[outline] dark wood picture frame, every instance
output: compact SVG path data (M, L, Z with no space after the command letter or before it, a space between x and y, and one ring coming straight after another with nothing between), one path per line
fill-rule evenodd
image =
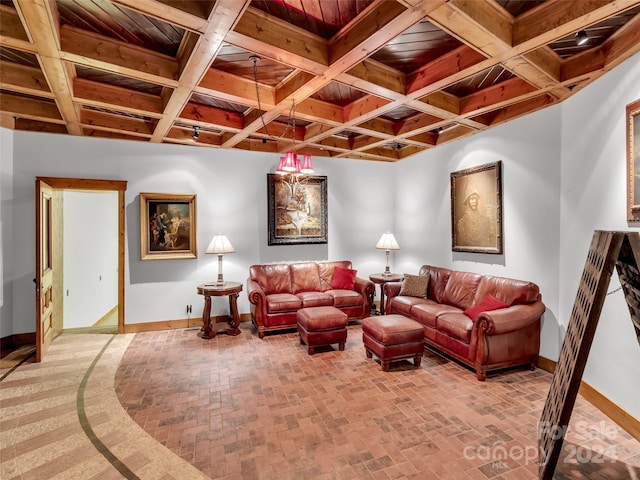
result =
M286 177L276 174L267 174L268 206L268 245L323 244L328 242L327 176L308 176L299 182L289 182Z
M191 259L197 257L196 200L196 194L148 193L140 193L140 206L141 260Z
M640 99L626 106L626 122L627 166L627 222L636 222L640 221Z
M451 191L452 250L456 252L468 252L494 254L503 254L502 189L502 161L497 162L450 173Z

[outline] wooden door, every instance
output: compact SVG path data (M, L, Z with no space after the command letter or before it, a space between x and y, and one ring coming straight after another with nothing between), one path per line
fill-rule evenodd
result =
M62 232L60 215L61 207L61 197L52 187L42 180L36 179L36 276L35 280L36 300L36 361L41 361L54 338L62 331L62 312L61 285L58 277L61 273L60 242L56 240L61 237Z

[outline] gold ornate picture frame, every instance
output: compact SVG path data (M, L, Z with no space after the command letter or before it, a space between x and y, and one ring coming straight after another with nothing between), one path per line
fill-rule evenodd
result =
M626 106L626 116L627 169L627 222L640 222L640 99Z
M502 161L450 173L451 192L452 250L456 252L468 252L494 254L503 254L502 209Z
M146 193L140 193L140 206L141 260L154 260L185 259L197 257L196 200L196 194Z
M290 181L285 177L275 174L267 174L268 208L268 245L322 244L328 242L327 176L313 176L307 177L300 181Z

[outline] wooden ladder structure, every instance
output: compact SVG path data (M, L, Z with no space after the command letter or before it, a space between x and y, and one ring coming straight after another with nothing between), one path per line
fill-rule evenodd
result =
M579 389L582 377L615 265L618 274L638 340L640 345L640 234L636 232L595 231L593 237L561 350L538 428L539 479L544 480L552 479L561 451L567 428Z

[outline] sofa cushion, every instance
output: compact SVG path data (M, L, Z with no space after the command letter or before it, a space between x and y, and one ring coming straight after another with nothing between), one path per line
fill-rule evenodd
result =
M357 270L344 268L340 267L335 267L333 271L333 275L331 281L331 288L336 289L353 290L354 288Z
M333 298L333 306L338 307L344 307L359 306L363 304L363 296L359 293L353 290L329 290L325 293L329 295Z
M421 298L427 298L427 290L429 282L429 276L425 275L413 275L405 273L399 295L404 296L409 296Z
M285 264L269 264L265 265L254 265L250 267L250 278L256 282L263 290L266 295L284 293L291 293L291 286L289 266Z
M414 305L413 305L410 311L411 317L424 324L436 329L436 320L438 316L447 313L459 313L462 311L455 307L444 304L440 304L428 299Z
M447 282L451 273L451 270L443 268L426 265L423 265L419 271L419 275L428 275L430 279L428 288L427 297L439 303L445 303L445 290Z
M510 304L503 302L492 295L491 294L487 294L480 303L462 312L467 316L473 321L477 320L477 318L482 312L495 310L508 307Z
M452 271L447 282L445 289L445 301L439 303L445 303L459 308L464 310L474 305L476 291L481 279L481 275L469 272Z
M471 333L473 327L473 323L470 318L463 313L459 313L444 313L438 316L436 321L438 331L465 343L470 343Z
M326 306L333 306L333 297L325 292L317 292L301 292L295 295L301 299L303 308L311 307Z
M270 313L274 313L292 311L302 308L302 300L295 295L286 293L280 294L272 294L266 296L267 312Z
M298 263L293 263L289 265L289 268L291 276L291 293L296 294L302 292L322 292L318 267L317 263L313 262L302 262Z
M478 287L476 294L476 303L480 303L485 296L489 294L511 305L515 304L532 303L539 299L539 287L535 284L531 282L501 277L489 276L483 276Z
M420 298L407 296L397 296L392 298L388 306L390 307L386 311L387 314L394 314L398 313L403 314L407 316L411 316L411 308L415 305L421 302L423 302L426 300Z

